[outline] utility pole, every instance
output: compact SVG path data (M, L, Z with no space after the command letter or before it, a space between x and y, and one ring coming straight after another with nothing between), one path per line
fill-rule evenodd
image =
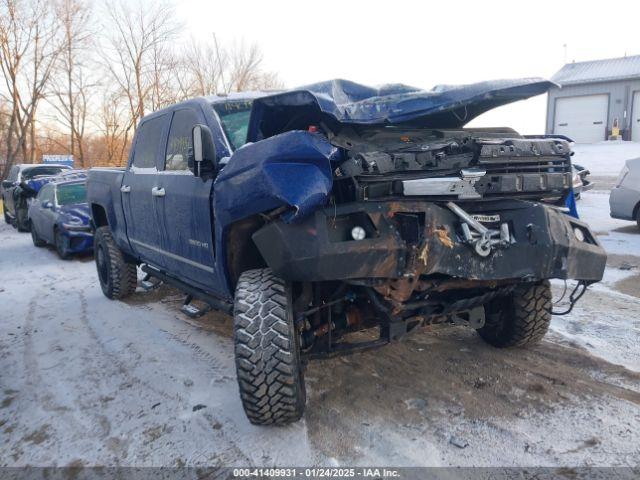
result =
M212 32L218 63L222 85L225 94L227 91L226 83L224 79L224 75L221 58L218 44L217 39L215 32Z

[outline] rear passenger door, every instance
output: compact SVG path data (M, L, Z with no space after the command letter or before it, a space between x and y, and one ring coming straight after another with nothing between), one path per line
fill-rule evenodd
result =
M205 180L194 176L188 168L188 158L192 153L192 129L197 123L204 124L205 119L199 106L189 107L181 108L174 111L171 122L164 159L164 166L159 183L165 194L158 206L162 213L163 222L162 229L163 249L168 253L167 260L170 272L176 273L183 279L214 293L220 292L214 268L215 264L211 194L213 179Z
M159 173L158 166L162 160L167 131L170 118L170 113L144 120L138 127L130 165L124 175L121 187L122 200L126 223L127 236L132 248L144 262L160 267L166 268L167 264L163 255L160 229L162 212L158 207L162 205L159 201Z

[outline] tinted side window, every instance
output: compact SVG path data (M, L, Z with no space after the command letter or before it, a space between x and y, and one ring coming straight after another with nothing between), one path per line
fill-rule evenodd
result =
M155 167L155 161L160 148L165 118L165 116L161 116L142 123L138 129L132 165L138 168L151 168Z
M37 196L40 201L44 203L46 201L54 202L54 186L50 184L49 184L42 187Z
M165 161L165 170L171 171L188 169L188 155L193 146L192 143L192 130L195 124L199 123L199 118L196 112L190 109L184 109L174 112L168 139Z

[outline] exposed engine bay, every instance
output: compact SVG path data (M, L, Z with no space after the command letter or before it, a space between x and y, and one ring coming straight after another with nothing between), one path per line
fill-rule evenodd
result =
M559 202L571 187L571 150L567 141L557 138L524 138L511 129L456 130L404 129L393 127L351 127L329 138L331 143L345 150L347 158L335 170L337 202L379 199L401 196L410 197L428 197L434 200L451 200L492 199L503 197L544 200L548 202Z

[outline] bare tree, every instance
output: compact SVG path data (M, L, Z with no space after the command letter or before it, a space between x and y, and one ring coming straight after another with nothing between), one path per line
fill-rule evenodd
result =
M120 166L124 162L127 148L129 144L130 133L133 128L133 117L129 114L128 107L128 99L126 102L122 94L106 92L102 101L101 106L96 119L95 125L100 134L102 144L98 149L100 150L99 155L102 163L112 166Z
M257 44L246 45L243 41L235 43L227 47L218 45L214 34L210 42L199 42L192 39L182 54L182 66L186 75L180 76L188 79L179 86L185 97L189 97L225 93L232 91L253 90L265 90L282 88L282 83L275 72L265 71L262 67L263 55L261 50Z
M228 91L264 90L282 88L282 83L275 72L266 72L262 69L263 55L262 51L255 42L247 46L243 40L239 43L235 43L230 49L228 54L229 60L228 87Z
M173 8L166 3L138 3L133 9L127 2L121 1L108 4L109 29L114 32L109 39L109 48L105 55L107 68L126 96L134 127L148 109L164 103L165 89L162 84L170 66L163 63L168 51L168 45L177 34L178 26L175 22Z
M64 37L64 47L61 55L59 73L53 77L52 86L53 97L51 103L59 115L59 121L69 130L69 151L78 162L77 166L86 167L84 151L84 141L89 93L96 84L88 81L88 60L86 54L92 44L89 27L90 11L87 4L82 0L61 0L57 5L57 14L60 21Z
M224 75L225 72L228 68L229 59L226 50L218 48L215 35L210 42L206 42L196 41L193 37L182 52L182 65L185 73L182 77L187 81L179 85L185 97L202 96L227 92L227 88Z
M0 0L0 67L3 76L6 92L2 94L11 106L9 122L3 142L6 149L6 161L1 175L4 178L19 154L26 161L34 162L35 156L35 118L38 107L62 50L63 43L60 37L55 15L47 0Z

